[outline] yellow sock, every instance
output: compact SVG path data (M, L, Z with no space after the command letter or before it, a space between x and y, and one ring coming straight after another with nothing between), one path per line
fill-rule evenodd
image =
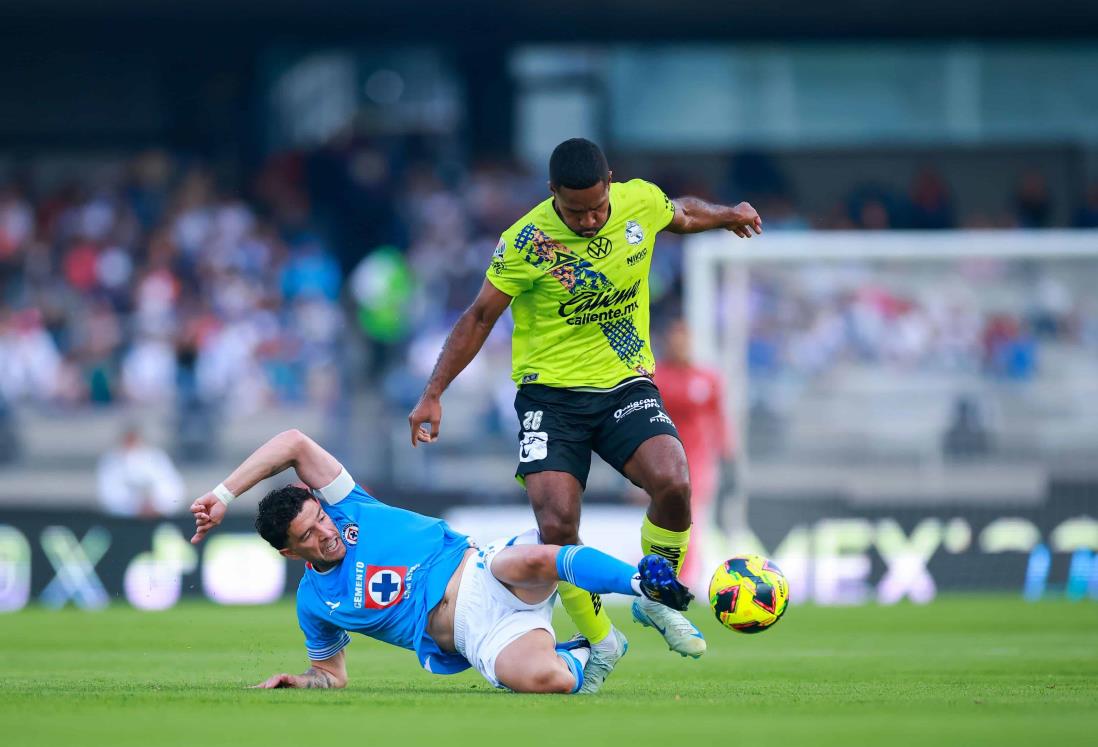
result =
M603 640L609 635L611 628L611 622L609 616L603 608L602 601L600 596L562 581L558 585L558 589L563 606L581 634L592 644L597 644Z
M676 574L681 571L689 543L690 527L683 531L674 531L661 528L652 523L646 514L642 522L641 535L641 543L644 554L656 554L666 558L674 565Z

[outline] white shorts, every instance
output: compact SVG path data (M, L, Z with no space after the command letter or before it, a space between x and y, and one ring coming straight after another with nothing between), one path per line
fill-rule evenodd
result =
M492 561L499 551L510 545L539 544L541 540L535 528L513 538L496 540L469 557L466 561L458 592L455 613L455 647L494 687L503 687L495 675L495 664L498 656L505 647L530 630L544 629L556 638L551 623L555 593L539 604L528 604L517 598L490 571Z

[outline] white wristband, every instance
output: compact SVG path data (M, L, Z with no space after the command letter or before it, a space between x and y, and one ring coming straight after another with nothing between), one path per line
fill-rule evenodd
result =
M219 483L212 491L213 495L224 504L228 506L236 497L223 483Z

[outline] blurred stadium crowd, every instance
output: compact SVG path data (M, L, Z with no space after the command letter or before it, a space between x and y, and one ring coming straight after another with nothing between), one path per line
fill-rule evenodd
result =
M362 378L381 385L398 408L413 401L445 332L481 284L487 257L501 230L546 195L543 178L506 162L480 162L464 167L410 141L358 141L347 138L316 149L274 156L247 179L222 179L206 164L156 151L142 152L108 177L85 178L75 173L44 188L28 175L0 183L0 397L6 403L29 401L62 408L90 403L180 404L190 409L216 404L235 413L255 412L271 402L331 404ZM979 310L944 301L935 307L856 278L802 277L798 288L777 290L764 273L754 283L756 314L750 361L762 371L788 366L812 371L842 353L916 364L930 352L975 354L987 372L1024 377L1032 367L1032 348L1039 335L1096 336L1081 324L1079 300L1065 284L1039 277L1041 305L1025 318L979 315ZM779 178L729 180L738 187L702 184L678 174L644 174L673 194L683 190L714 199L748 198L758 203L767 230L833 229L1053 227L1050 193L1040 173L1026 173L1000 215L957 215L949 185L933 170L923 170L910 185L862 186L820 215L803 214ZM682 261L679 238L664 235L652 269L653 320L668 320L680 313ZM1098 186L1080 197L1072 225L1098 227ZM492 337L483 367L493 372L507 367L507 329ZM506 371L488 378L504 387L500 404L509 399ZM993 268L970 267L973 277L996 275Z

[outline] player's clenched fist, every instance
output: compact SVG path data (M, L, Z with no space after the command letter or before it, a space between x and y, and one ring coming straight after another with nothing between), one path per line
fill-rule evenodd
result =
M725 225L726 229L731 231L741 238L751 238L753 230L756 235L761 234L762 230L761 218L753 206L746 202L742 202L731 208L732 217Z
M436 397L424 395L419 401L408 417L411 433L412 446L416 447L420 443L431 443L438 439L442 410L440 400ZM427 422L430 426L429 430L422 425Z

